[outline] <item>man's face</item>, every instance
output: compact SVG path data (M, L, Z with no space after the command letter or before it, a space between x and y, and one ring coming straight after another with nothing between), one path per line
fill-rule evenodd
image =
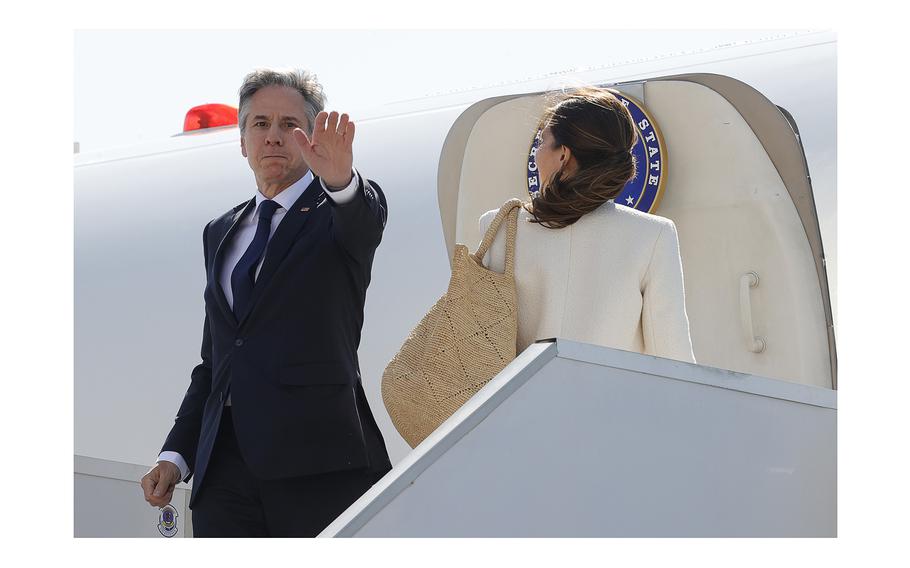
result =
M309 134L310 128L306 118L306 107L303 96L290 87L271 85L258 90L250 99L244 134L241 138L241 149L255 175L260 191L266 186L278 186L283 189L289 186L302 177L309 169L292 135L294 128L300 128Z

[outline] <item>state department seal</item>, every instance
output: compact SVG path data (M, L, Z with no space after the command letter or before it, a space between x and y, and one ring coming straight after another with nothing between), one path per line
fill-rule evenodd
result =
M161 508L159 514L158 529L161 534L166 537L172 537L176 535L178 531L177 522L178 513L172 505L168 504Z
M665 144L657 124L644 108L643 104L633 98L616 91L612 91L629 111L636 125L637 139L632 151L636 162L636 176L625 185L619 195L615 198L615 202L644 212L653 213L658 207L663 195L666 176L666 153ZM528 192L532 198L537 196L540 190L540 182L535 158L540 142L541 131L536 132L529 151L527 171L528 175Z

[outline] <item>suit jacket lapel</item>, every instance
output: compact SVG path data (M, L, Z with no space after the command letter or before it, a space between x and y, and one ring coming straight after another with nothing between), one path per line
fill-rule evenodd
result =
M228 320L236 325L238 323L234 314L226 299L224 291L221 285L221 274L222 274L226 244L230 242L237 230L240 224L240 220L250 211L255 207L256 198L252 198L229 219L230 226L228 230L222 238L219 244L213 261L210 266L210 271L208 277L211 283L216 301L219 306Z
M257 277L247 311L240 320L241 325L254 309L273 276L308 220L313 214L318 204L325 199L319 178L314 178L284 217L267 245L264 260Z

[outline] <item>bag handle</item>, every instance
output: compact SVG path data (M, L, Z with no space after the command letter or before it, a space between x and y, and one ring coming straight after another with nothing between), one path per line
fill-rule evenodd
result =
M472 256L477 263L482 265L484 256L495 239L497 233L503 219L508 215L509 221L507 226L506 243L506 252L505 273L511 276L514 276L514 258L515 240L517 228L518 211L523 202L517 198L512 198L503 204L485 233L482 241L477 250Z

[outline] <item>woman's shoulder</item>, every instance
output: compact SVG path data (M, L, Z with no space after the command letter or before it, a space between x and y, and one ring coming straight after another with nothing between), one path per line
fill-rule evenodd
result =
M648 228L661 229L671 227L675 229L675 225L671 219L654 214L643 212L631 207L609 201L593 212L594 216L591 218L599 218L643 228Z
M479 220L479 226L482 233L488 228L496 216L500 209L496 208L488 211L482 214ZM532 218L530 215L522 206L519 210L519 220Z
M609 200L595 210L584 216L577 222L580 226L589 224L596 225L603 223L609 223L615 226L619 225L625 228L637 229L646 231L650 229L659 232L663 229L670 228L675 231L675 224L671 219L650 213L646 213ZM482 214L479 220L480 232L485 232L500 209L496 208ZM534 217L522 207L519 212L519 220L530 220ZM549 229L548 234L554 232Z
M497 213L499 209L496 209L485 212L480 218L479 221L479 227L481 238L486 233Z
M484 229L489 226L499 209L493 209L482 214L479 220L480 225L482 229Z

